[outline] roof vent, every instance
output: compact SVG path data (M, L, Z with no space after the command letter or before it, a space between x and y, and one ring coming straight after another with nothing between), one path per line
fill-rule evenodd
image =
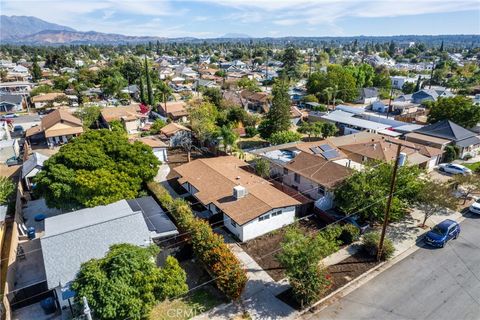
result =
M243 198L248 194L248 190L244 187L239 185L233 188L233 196L235 199L239 199Z

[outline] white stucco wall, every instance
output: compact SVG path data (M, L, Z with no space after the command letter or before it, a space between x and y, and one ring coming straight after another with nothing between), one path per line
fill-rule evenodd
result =
M154 148L153 151L154 155L163 163L165 163L167 160L167 149L165 148Z
M224 219L224 225L236 236L243 242L250 240L290 224L294 222L295 218L295 205L290 207L280 208L272 210L257 218L241 226L236 223L236 226L232 225L231 220L226 214L223 215ZM272 217L272 213L281 211L281 214ZM258 219L268 215L269 218L261 221Z

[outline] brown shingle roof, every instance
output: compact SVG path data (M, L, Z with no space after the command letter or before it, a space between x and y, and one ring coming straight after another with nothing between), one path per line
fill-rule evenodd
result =
M175 101L171 102L167 102L167 108L168 114L170 114L175 117L179 117L188 115L188 112L186 108L187 104L183 101ZM159 106L163 111L164 113L165 111L165 106L162 102Z
M173 122L169 124L168 124L162 128L161 128L160 132L166 136L169 137L173 135L179 131L185 130L186 131L192 131L182 125Z
M46 137L50 137L63 135L78 134L83 132L82 121L65 110L61 109L57 109L42 118L40 126L36 126L31 128L26 131L26 137L28 137L41 132L47 131L45 135ZM56 130L52 130L48 131L51 127L60 122L65 122L69 123L74 126L70 128L64 128Z
M122 120L130 121L145 117L140 111L140 107L136 104L131 104L133 105L118 107L114 107L102 108L101 113L103 118L106 122L110 122L116 120L118 121L124 119Z
M301 204L298 201L277 189L269 181L241 168L249 166L247 163L235 157L229 156L220 157L205 159L199 159L175 168L174 170L181 176L178 182L183 183L187 182L193 186L199 191L194 195L205 205L212 203L215 205L238 224L242 225L275 208L294 206ZM244 198L236 199L233 196L233 187L240 185L247 189L248 193Z
M285 166L288 169L312 181L328 188L333 187L352 174L352 170L334 162L325 160L321 157L305 152L300 152L294 159Z
M52 93L48 93L35 96L31 98L31 102L33 103L42 102L48 102L53 101L58 98L61 97L65 97L67 96L63 93L53 92Z
M143 143L146 145L151 147L152 148L161 148L168 147L164 142L153 136L148 136L150 137L143 137L135 139L132 140L134 141L138 141Z

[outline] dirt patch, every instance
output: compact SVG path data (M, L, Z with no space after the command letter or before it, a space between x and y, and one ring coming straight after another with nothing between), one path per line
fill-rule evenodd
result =
M365 251L362 250L354 255L349 257L334 265L332 265L327 268L332 281L331 287L319 297L318 301L333 292L379 264L374 257L369 256ZM300 310L300 305L295 299L291 288L276 296L281 300L297 310ZM319 305L311 310L314 311L322 305Z
M275 281L282 280L285 276L284 270L276 258L274 254L280 251L280 244L282 241L286 231L289 226L287 226L281 229L277 230L256 238L241 245L242 249L248 253ZM326 225L321 220L314 216L307 219L298 221L297 223L301 230L307 234L314 234L318 233L320 229Z

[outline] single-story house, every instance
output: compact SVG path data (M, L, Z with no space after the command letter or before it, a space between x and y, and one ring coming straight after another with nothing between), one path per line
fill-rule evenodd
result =
M145 136L147 137L143 137L134 139L134 141L138 141L143 143L148 146L151 147L154 154L158 159L160 162L164 163L168 160L167 153L168 145L158 137L156 136Z
M320 121L329 122L335 124L340 130L342 134L346 135L363 131L367 131L375 133L392 127L392 125L382 123L358 118L353 113L347 112L340 110L336 110L320 116Z
M44 155L37 152L35 152L23 163L22 170L22 180L23 180L27 190L32 190L33 184L33 180L37 174L39 172L42 170L44 162L50 158Z
M198 159L174 169L180 177L178 181L189 193L199 200L212 215L222 214L225 227L233 233L240 241L245 242L294 222L296 209L300 202L274 187L271 183L248 170L249 164L233 156Z
M161 102L158 106L158 110L160 114L164 117L170 118L174 121L179 122L187 122L189 113L188 112L187 107L187 103L184 101L170 101L165 104Z
M367 104L369 105L378 100L379 100L379 93L377 88L362 88L361 90L360 88L359 99L356 101L359 103Z
M58 109L41 118L40 126L35 126L26 130L26 140L31 144L46 143L49 147L53 147L59 145L67 143L70 139L79 135L84 132L81 120L74 116L66 110Z
M184 126L177 123L172 122L163 127L160 131L160 135L162 140L167 143L168 146L173 147L179 146L182 140L186 135L190 138L191 136L191 130L188 128Z
M150 245L154 237L172 236L178 233L177 229L165 213L152 197L145 197L140 199L123 200L104 206L83 209L46 218L44 222L45 230L44 235L40 238L41 248L46 275L46 282L49 290L55 290L61 307L67 307L69 300L76 294L69 288L79 270L82 263L103 257L112 245L122 243L127 243L140 246L146 246Z
M15 112L22 111L25 105L25 100L24 96L16 94L1 94L0 97L0 112Z
M148 117L148 115L142 113L141 109L139 104L133 104L128 106L110 107L102 108L101 113L101 121L103 125L109 127L109 123L113 121L120 121L124 126L126 130L129 134L137 133L139 129L143 127Z
M439 98L438 92L432 89L423 89L419 91L412 94L412 102L415 103L420 104L427 101L435 101Z
M480 136L476 133L462 127L449 120L443 120L423 127L405 135L407 141L415 142L426 145L435 145L442 148L442 151L446 145L451 144L455 145L460 149L459 157L463 158L468 155L473 157L480 153Z
M407 83L416 83L418 79L409 77L401 76L391 76L391 83L393 88L397 89L402 90L404 84Z
M66 95L63 93L54 92L50 93L42 94L30 98L30 100L34 108L42 108L48 105L49 104L53 105L56 102L63 99L67 99Z
M248 109L255 112L266 113L270 110L270 98L268 94L264 92L254 92L246 90L243 90L240 94L243 101L243 106Z
M343 153L332 144L325 140L322 141L289 143L255 150L252 153L271 162L270 171L271 177L281 181L284 184L298 191L303 195L315 201L315 206L322 210L326 210L331 209L334 205L334 193L335 187L351 174L353 168L358 169L362 167L360 164L349 161Z

